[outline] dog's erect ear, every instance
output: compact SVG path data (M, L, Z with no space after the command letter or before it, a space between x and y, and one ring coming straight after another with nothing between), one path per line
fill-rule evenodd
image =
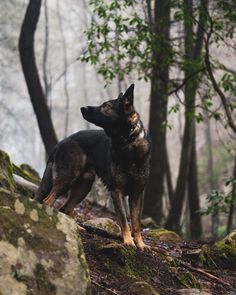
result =
M131 84L129 88L128 88L123 96L123 98L131 104L133 104L134 90L134 86L136 85L132 84Z
M132 84L126 91L121 100L122 106L126 114L132 114L134 112L133 101L134 88L134 84Z
M121 99L123 97L123 93L121 92L118 97L118 99Z

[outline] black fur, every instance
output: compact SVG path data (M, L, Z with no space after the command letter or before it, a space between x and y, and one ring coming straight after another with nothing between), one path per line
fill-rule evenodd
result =
M56 198L70 190L69 196L67 202L59 209L66 213L70 213L76 205L79 202L87 195L90 190L96 174L101 178L104 184L110 191L121 227L124 243L131 245L135 243L138 247L143 249L145 245L142 240L140 232L140 222L143 198L143 193L148 180L151 149L151 144L149 136L145 130L138 114L135 110L133 104L133 95L134 85L132 84L127 90L123 96L122 92L117 99L108 101L104 103L100 106L80 108L84 119L94 124L103 128L103 130L92 130L80 131L70 136L57 144L49 158L45 172L40 186L35 198L40 201L44 201L46 205L52 205ZM129 196L132 230L134 242L131 237L125 214L123 199L127 195Z

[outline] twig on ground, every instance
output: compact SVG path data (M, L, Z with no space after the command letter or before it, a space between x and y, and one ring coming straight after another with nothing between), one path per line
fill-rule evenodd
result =
M223 280L210 273L205 271L205 270L198 268L196 268L192 266L188 263L181 261L181 260L171 256L166 250L160 249L156 247L153 247L150 249L170 257L175 260L175 262L179 265L187 268L191 270L192 271L196 272L214 280L224 285L225 286L230 287L231 285Z
M94 284L94 285L99 287L100 288L104 289L109 292L116 295L118 295L120 294L115 291L111 290L111 289L104 286L92 280L91 279L91 283Z

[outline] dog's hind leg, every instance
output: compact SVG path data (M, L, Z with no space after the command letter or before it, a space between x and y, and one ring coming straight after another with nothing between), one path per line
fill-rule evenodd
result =
M85 167L87 158L81 149L74 142L63 145L57 150L52 168L52 179L53 183L52 188L48 196L43 200L44 204L48 206L52 206L57 198L62 195L68 192L84 172Z
M119 192L112 192L111 195L113 200L114 206L118 219L121 229L123 241L124 244L130 246L135 246L135 244L131 235L130 229L127 220L126 213L124 203L124 196Z
M34 200L36 200L42 203L43 199L49 194L51 190L53 185L52 172L52 164L53 163L49 162L46 168L41 182L34 196Z
M86 169L79 179L75 182L71 188L69 196L65 203L59 208L59 212L60 211L67 214L71 213L78 203L80 203L87 195L90 191L95 178L95 173L94 171L90 169Z

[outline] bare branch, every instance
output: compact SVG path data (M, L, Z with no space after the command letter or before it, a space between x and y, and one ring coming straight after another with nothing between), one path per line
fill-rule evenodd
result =
M180 84L174 89L167 93L168 97L169 96L173 94L175 94L181 89L182 89L189 80L201 72L205 71L206 67L204 67L200 69L195 72L191 73L189 76L185 78L181 84Z
M210 23L210 29L208 33L207 34L205 41L205 61L206 69L213 86L215 91L216 91L220 98L222 102L228 121L228 123L232 130L236 133L236 126L232 117L232 115L228 106L227 98L226 97L222 90L220 88L214 76L211 65L210 61L209 52L209 47L210 41L213 31L213 22L212 18L208 15Z

